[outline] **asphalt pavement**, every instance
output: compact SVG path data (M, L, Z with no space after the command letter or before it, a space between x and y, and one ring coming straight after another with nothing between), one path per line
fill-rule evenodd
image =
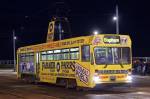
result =
M66 89L66 88L53 85L45 83L35 84L29 84L17 79L16 76L16 72L13 72L13 70L0 70L0 99L150 99L150 76L142 76L134 75L133 78L133 82L131 86L130 87L124 86L113 87L111 88L108 87L104 89L97 89L86 91L77 91L74 89Z

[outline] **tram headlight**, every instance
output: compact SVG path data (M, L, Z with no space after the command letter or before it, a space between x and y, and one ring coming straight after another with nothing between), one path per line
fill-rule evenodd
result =
M132 82L132 76L131 75L127 75L127 78L126 76L127 81Z
M94 75L93 78L94 83L100 83L100 81L101 81L99 76L98 75Z
M100 80L98 76L94 76L93 79L93 80L95 83L100 81Z

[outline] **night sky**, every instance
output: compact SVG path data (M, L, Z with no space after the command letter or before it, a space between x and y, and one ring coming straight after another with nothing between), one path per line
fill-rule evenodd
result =
M119 18L120 34L125 34L130 35L133 42L133 56L150 56L150 44L149 46L150 40L150 5L148 0L117 0L119 1L113 0L1 0L0 3L0 45L1 43L0 52L0 59L13 59L12 36L12 31L14 28L17 36L16 45L17 48L23 46L31 45L33 44L44 43L46 40L47 30L48 24L52 17L57 15L58 16L63 16L68 17L71 27L71 31L74 37L84 35L90 35L94 29L98 29L103 33L115 33L115 22L113 22L112 18L115 14L115 6L117 1L119 8Z

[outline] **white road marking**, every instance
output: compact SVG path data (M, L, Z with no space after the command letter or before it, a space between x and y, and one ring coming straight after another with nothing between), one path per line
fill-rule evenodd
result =
M87 99L150 99L150 93L146 92L142 92L138 91L140 92L127 93L115 94L88 94L85 96L89 98Z

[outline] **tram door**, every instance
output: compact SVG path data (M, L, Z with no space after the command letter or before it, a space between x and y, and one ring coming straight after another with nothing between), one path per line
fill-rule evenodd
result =
M39 81L39 77L40 65L40 53L38 51L36 54L36 77Z

